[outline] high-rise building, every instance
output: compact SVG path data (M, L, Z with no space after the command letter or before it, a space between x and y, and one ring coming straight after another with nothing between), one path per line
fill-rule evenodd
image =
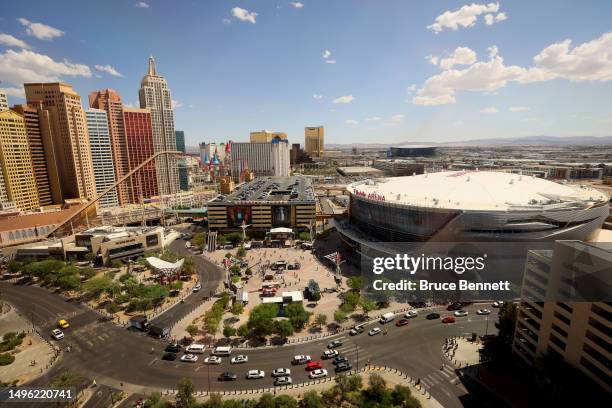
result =
M323 155L324 149L324 126L319 126L317 127L305 127L305 147L304 149L307 154L313 157L319 157Z
M244 169L248 168L257 176L289 176L290 172L290 163L289 144L287 140L277 140L270 143L231 143L232 150L231 171L233 177L237 180Z
M174 128L174 121L171 94L166 79L157 74L155 59L151 56L148 62L148 72L142 79L139 93L140 107L150 109L155 153L176 150L176 138ZM163 195L176 193L179 189L178 165L176 156L160 155L155 161L159 193Z
M88 130L93 168L96 185L96 192L99 197L116 182L115 170L113 159L111 138L109 129L107 111L100 109L89 108L86 112ZM113 207L119 205L117 190L118 189L114 188L99 199L100 207Z
M147 109L124 108L124 119L125 131L127 142L130 170L133 170L154 154L153 133L151 119L151 112ZM154 162L150 162L137 172L131 177L133 181L129 193L129 200L133 203L139 203L148 198L159 195L156 172L156 167Z
M612 389L610 381L612 377L611 355L612 351L612 304L603 302L566 302L577 289L567 278L571 276L577 277L588 276L596 281L598 272L608 273L612 259L612 250L609 243L590 243L579 241L556 241L553 250L534 250L528 252L523 279L522 290L513 344L513 353L529 366L537 364L538 358L544 355L554 356L577 368L610 393ZM540 301L556 299L563 301Z
M188 172L186 160L185 158L181 158L178 160L179 182L181 190L185 191L189 190ZM186 153L185 139L184 131L175 131L176 139L176 149L181 152Z
M16 208L14 203L8 199L5 182L4 179L2 165L0 161L0 211L6 211L13 210Z
M22 210L27 211L35 209L40 206L30 152L28 144L28 140L24 117L10 110L4 110L0 112L0 162L8 201L14 203L16 207Z
M52 133L52 126L49 111L44 109L39 105L16 105L11 109L24 117L29 147L41 207L62 203L62 189L56 162L56 157Z
M255 143L261 143L270 142L275 139L286 140L287 136L285 132L279 132L264 130L258 131L250 132L250 142Z
M84 198L91 199L96 196L96 192L86 119L80 96L67 83L30 83L24 84L27 103L35 105L41 103L43 109L48 110L52 126L52 136L56 160L62 185L63 199L78 198Z
M123 106L121 98L117 91L110 89L99 90L89 93L89 104L91 108L100 109L107 111L109 132L115 169L115 176L117 180L121 178L129 172L129 163L127 149L127 144L124 127ZM117 189L119 204L122 205L129 201L128 191L130 188L131 178L119 185Z
M5 90L0 88L0 111L6 110L9 108L7 96Z

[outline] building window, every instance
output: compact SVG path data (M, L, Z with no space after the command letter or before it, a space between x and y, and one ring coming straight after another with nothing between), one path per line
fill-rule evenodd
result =
M566 346L565 342L556 336L552 333L551 333L549 337L551 343L552 343L559 347L560 349L565 350Z
M569 326L571 324L571 320L565 316L560 313L556 311L555 310L554 315L555 317Z

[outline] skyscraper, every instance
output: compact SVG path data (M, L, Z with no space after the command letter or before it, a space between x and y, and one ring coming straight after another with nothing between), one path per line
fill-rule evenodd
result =
M0 112L0 162L8 201L12 202L20 209L25 211L32 210L40 206L28 143L24 117L10 110L5 110Z
M124 119L125 131L128 149L128 154L130 170L134 169L154 154L153 134L151 120L151 112L147 109L124 108ZM135 203L139 203L143 200L159 194L156 172L156 167L154 162L150 162L132 176L133 181L129 193L130 202Z
M230 164L232 175L237 181L241 173L247 168L253 172L257 177L268 176L274 176L278 177L290 175L290 163L289 144L287 140L277 140L270 143L232 143L232 160Z
M105 110L91 108L86 110L87 124L89 136L94 175L96 184L96 192L98 196L114 184L116 180L115 170L113 162L112 146L107 114ZM116 187L100 198L99 203L101 207L111 207L119 205Z
M7 110L9 105L8 106L8 101L7 96L5 90L0 88L0 111Z
M123 105L120 95L114 89L103 89L105 90L96 91L89 93L89 104L91 108L106 110L108 121L108 126L115 169L115 176L118 180L129 172L129 164L126 137L124 127ZM119 204L122 205L129 201L129 197L128 192L132 178L130 178L119 185L117 189Z
M250 142L259 142L257 143L270 142L276 138L283 140L287 139L287 134L284 132L279 132L265 130L250 132Z
M55 155L62 185L62 191L63 199L78 198L84 198L91 199L96 196L96 192L86 120L80 96L75 92L69 84L56 82L57 83L30 83L24 84L27 103L35 105L41 102L43 109L48 111L52 126L52 133Z
M24 117L29 147L41 207L62 203L62 190L56 160L55 149L53 144L52 127L49 111L44 109L39 105L17 105L10 108Z
M189 189L188 175L187 164L186 159L180 158L178 162L179 179L180 189L186 191ZM175 131L176 139L176 149L186 154L185 139L184 131Z
M307 154L314 157L319 157L323 154L324 150L324 126L320 126L316 127L305 127L305 147L304 149Z
M155 153L163 151L176 151L176 138L174 130L174 123L171 94L165 78L157 74L155 59L151 55L148 62L148 72L142 79L139 93L140 107L150 109L153 137L153 142ZM160 194L173 194L179 190L178 163L177 157L162 155L155 160L158 190Z

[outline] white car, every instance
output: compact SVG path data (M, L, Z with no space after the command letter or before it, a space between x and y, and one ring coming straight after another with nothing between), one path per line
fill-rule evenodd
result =
M329 359L334 357L338 355L339 354L338 350L332 349L330 350L325 350L323 353L322 358L325 359Z
M220 357L214 356L210 356L204 359L204 361L205 364L213 364L217 365L222 363L222 358Z
M368 333L369 336L379 335L377 334L381 333L381 329L378 327L374 327L376 328L372 328Z
M64 333L59 329L53 329L51 333L52 338L56 340L60 340L64 338Z
M276 386L291 385L292 383L292 378L288 376L284 376L286 377L279 377L275 379L274 384Z
M504 301L496 301L491 305L495 308L500 308L502 305L503 307Z
M311 357L308 355L295 355L293 358L293 364L303 364L307 363L311 361Z
M456 311L454 313L455 318L456 317L464 317L468 315L468 311L460 310Z
M247 373L246 378L249 379L259 379L264 378L265 374L265 372L261 370L249 370Z
M188 362L193 363L197 362L198 358L199 357L193 354L186 354L182 356L180 360L184 362Z
M248 362L248 356L244 355L237 355L231 359L231 364L240 364Z
M404 318L408 319L413 318L417 316L418 316L418 312L415 310L411 310L406 313L405 312Z
M492 312L488 309L479 309L477 312L478 315L488 315Z
M193 292L196 292L200 290L201 289L201 285L202 284L198 283L193 287Z
M278 369L274 369L271 374L273 378L274 377L281 377L290 376L291 374L291 370L286 368L276 368Z
M318 369L311 371L309 374L309 378L312 379L320 378L325 377L329 374L328 373L326 369Z

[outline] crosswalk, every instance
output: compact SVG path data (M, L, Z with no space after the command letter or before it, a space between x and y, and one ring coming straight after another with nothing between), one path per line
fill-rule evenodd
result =
M463 385L461 379L457 375L453 366L448 365L444 365L442 370L435 371L425 377L421 379L421 383L427 388L432 388L439 384L444 382L448 382L456 386L466 392L468 391Z
M343 342L343 345L336 348L340 355L348 358L354 369L358 368L357 367L357 362L361 368L366 365L370 359L371 355L368 351L355 344L351 340L348 336L342 336L336 339Z

